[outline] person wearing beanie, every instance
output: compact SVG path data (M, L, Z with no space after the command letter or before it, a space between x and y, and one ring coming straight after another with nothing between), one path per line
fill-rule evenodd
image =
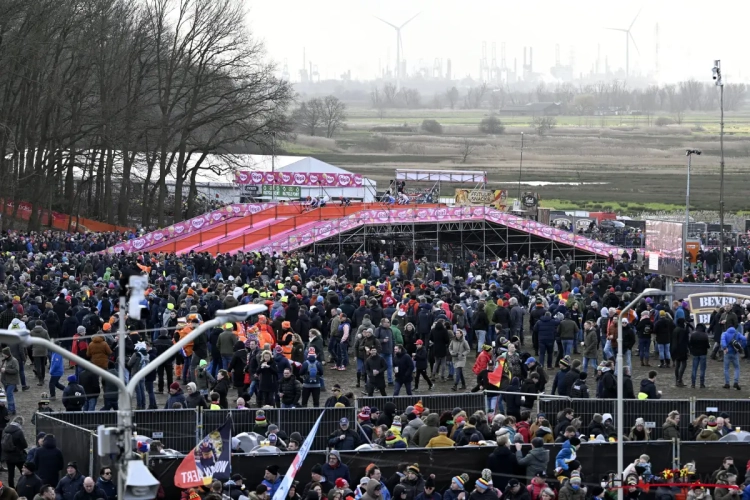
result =
M576 381L571 385L569 393L569 397L577 399L586 399L590 398L589 389L586 382L588 376L586 371L582 371L577 374L578 376Z
M256 412L255 419L255 423L253 427L253 432L258 434L265 435L267 431L268 426L268 422L264 410L260 409Z
M546 472L549 462L549 450L545 449L543 439L535 436L531 441L532 448L524 457L522 451L522 446L519 442L515 444L515 452L518 465L526 468L526 475L529 480L535 476L540 472Z
M449 488L444 491L443 496L443 500L458 500L461 493L464 493L464 499L465 497L465 488L469 480L468 474L464 473L457 476L452 477Z
M508 481L508 485L504 491L503 498L509 500L530 500L530 495L527 489L521 485L517 478L513 478Z
M373 436L373 425L371 421L371 409L365 405L360 411L357 416L359 438L361 443L365 443L372 442Z
M86 401L86 394L83 387L78 383L76 375L72 374L67 377L68 383L67 387L64 389L62 399L63 405L67 411L71 412L82 411L84 405Z
M67 463L66 473L68 473L60 479L55 489L57 493L57 498L64 500L73 500L78 492L83 491L84 477L78 469L78 464L73 461Z
M272 498L278 488L283 480L283 477L280 473L280 467L274 464L266 467L264 473L264 478L261 484L265 486L268 490L269 497Z
M323 474L322 466L319 464L314 464L311 470L311 481L305 485L305 486L302 490L302 498L307 498L308 492L315 495L315 500L320 499L312 489L314 486L320 487L323 497L327 496L328 492L334 487L333 483L328 482L326 477Z
M18 493L19 497L24 497L31 500L37 493L39 493L43 484L41 478L36 473L36 466L32 461L28 461L21 467L21 476L15 486L16 493Z
M435 491L435 481L432 476L429 476L425 479L424 484L423 491L416 495L415 500L442 500L442 495Z
M481 477L475 481L474 486L474 491L470 494L469 499L472 500L494 500L498 498L497 494L494 491L491 484L486 480Z
M414 463L406 467L405 475L399 483L405 487L406 495L406 499L415 499L417 495L424 491L425 483L425 479L422 475L420 469L419 464Z
M582 487L580 474L576 471L572 471L570 474L570 478L560 489L558 496L558 500L585 500L586 489Z

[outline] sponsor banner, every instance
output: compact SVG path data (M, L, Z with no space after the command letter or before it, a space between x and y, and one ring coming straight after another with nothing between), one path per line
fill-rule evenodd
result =
M363 178L361 174L343 173L324 173L302 172L267 172L245 171L239 171L235 173L235 183L241 185L258 185L262 184L292 186L353 187L363 187Z
M646 220L646 248L647 270L663 275L674 277L683 277L683 256L684 224L680 222L673 222L657 220Z
M709 324L711 315L717 308L750 299L750 296L739 292L735 293L728 291L721 292L719 286L711 286L712 290L705 289L698 293L692 293L687 297L690 305L690 311L696 320L696 324ZM675 283L675 293L679 287ZM742 286L747 289L747 284ZM746 293L750 291L741 290Z
M301 188L297 186L275 185L267 185L263 184L262 187L262 195L267 196L272 196L288 198L300 198L301 194ZM253 186L247 186L250 187L255 187Z
M500 204L504 205L504 203L507 198L507 190L493 190L469 189L455 188L455 203L458 205L496 205Z
M309 452L316 435L317 431L325 412L321 413L307 437L300 448L287 471L282 481L274 495L272 500L285 500L288 492L296 475Z
M187 235L214 227L223 223L232 218L250 216L273 206L273 203L256 203L254 204L235 204L226 206L222 208L170 226L118 244L105 250L109 253L119 254L123 251L127 253L148 251L152 248L163 244L171 240L183 237Z
M701 240L686 240L685 251L689 258L689 261L693 264L698 263L698 254L701 248Z
M520 201L523 207L527 210L535 210L539 203L539 197L538 193L534 192L524 192L522 196Z
M439 195L437 187L427 188L422 189L416 188L405 188L404 193L409 197L410 203L425 204L429 204L433 203L438 199Z
M259 194L261 187L262 186L256 185L242 185L240 186L241 190L240 190L243 195L251 196L255 196Z
M183 489L196 487L209 486L214 480L225 481L229 479L231 470L230 462L231 458L231 445L232 425L231 412L222 426L206 435L196 447L182 461L175 472L174 479L175 486Z

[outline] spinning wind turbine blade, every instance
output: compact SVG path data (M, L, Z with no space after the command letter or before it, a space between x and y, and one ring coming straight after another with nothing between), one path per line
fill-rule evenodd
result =
M627 31L630 31L632 28L642 10L643 7L641 7L631 23Z
M640 53L637 45L632 35L628 31L628 35L634 46L635 47L638 54L639 56L640 54Z
M410 22L420 14L421 13L418 13L413 16L413 17L409 19L400 26L400 28L402 28L407 24Z
M619 28L609 28L607 27L603 29L609 30L625 32L629 31L628 30Z
M376 16L372 16L384 23L396 29L398 29L398 27L391 23L380 18Z

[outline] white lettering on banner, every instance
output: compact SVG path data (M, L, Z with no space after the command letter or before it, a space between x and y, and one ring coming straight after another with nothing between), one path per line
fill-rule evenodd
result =
M183 482L187 483L192 482L198 482L202 480L202 477L196 472L198 471L190 471L186 472L182 472L182 478Z
M709 324L710 322L711 315L709 314L698 314L696 315L698 319L697 324Z

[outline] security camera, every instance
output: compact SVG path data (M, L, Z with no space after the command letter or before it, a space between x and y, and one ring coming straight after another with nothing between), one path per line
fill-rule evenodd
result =
M150 500L156 497L160 483L151 473L141 460L129 460L127 467L127 478L125 491L123 500Z

